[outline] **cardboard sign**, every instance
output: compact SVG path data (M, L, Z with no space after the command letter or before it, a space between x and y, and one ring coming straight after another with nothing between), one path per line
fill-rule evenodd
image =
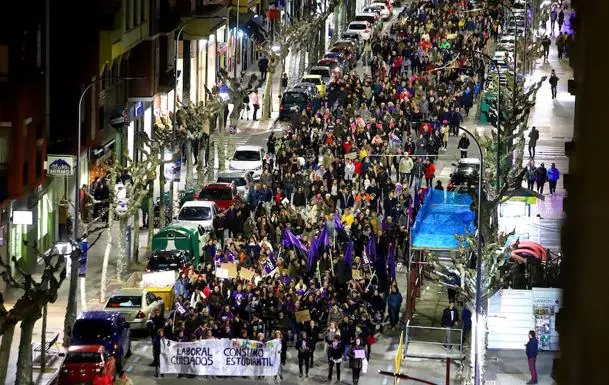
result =
M253 280L255 275L254 271L251 270L246 268L241 268L241 269L239 272L239 276L243 279L248 281L252 281Z
M228 270L221 268L217 268L215 271L215 273L216 277L224 279L228 279L229 278L228 274Z
M223 269L228 271L228 278L236 278L238 274L237 273L237 265L234 263L223 263L220 265L220 269Z
M354 357L357 359L362 359L366 358L365 350L363 349L358 349L354 350Z
M352 278L355 280L359 280L363 279L362 275L360 270L355 269L353 270L352 271Z
M347 159L355 160L357 157L357 153L353 152L351 153L345 154L344 158Z
M299 323L303 322L307 322L311 320L310 313L308 309L306 310L298 311L295 313L296 321Z

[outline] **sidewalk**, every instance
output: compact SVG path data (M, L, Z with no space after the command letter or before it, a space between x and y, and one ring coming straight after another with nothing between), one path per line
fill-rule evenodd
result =
M551 197L549 193L549 187L546 183L544 190L545 200L538 200L537 204L530 206L530 216L528 210L522 203L512 203L504 204L501 210L500 229L507 232L515 229L517 234L528 234L530 239L554 251L560 251L560 228L564 217L563 206L563 199L567 196L564 187L564 175L569 169L569 162L564 153L565 142L572 140L573 132L575 97L569 94L567 88L568 80L574 77L567 59L558 60L554 37L550 48L549 61L545 62L540 58L535 64L533 73L528 77L535 79L549 75L553 68L559 78L557 98L552 100L549 82L546 81L538 91L536 105L530 115L528 127L535 127L539 130L540 135L536 148L535 165L539 166L542 162L547 169L554 162L562 175L557 184L556 196ZM528 154L528 131L524 134L527 141L525 148L524 168L530 160Z

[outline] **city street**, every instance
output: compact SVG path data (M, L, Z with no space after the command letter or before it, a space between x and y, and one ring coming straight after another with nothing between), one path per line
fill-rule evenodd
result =
M564 176L569 168L568 158L564 154L564 144L573 138L573 127L575 100L567 91L567 80L573 78L573 72L566 61L557 59L556 45L552 43L548 64L538 60L529 78L536 79L555 69L560 80L558 84L558 96L555 100L550 97L550 85L546 82L537 94L537 103L529 118L529 126L536 126L540 133L535 160L536 164L543 162L547 168L553 162ZM306 378L299 377L297 349L291 344L287 353L287 364L282 368L283 380L267 377L262 379L238 377L212 377L178 378L174 374L158 378L153 377L154 368L149 365L152 361L152 344L149 335L133 335L132 352L124 367L134 384L155 384L166 385L202 382L213 385L261 383L306 384L327 383L328 362L322 341L316 345L314 365ZM514 230L520 234L527 234L529 238L556 253L561 253L560 230L564 219L563 202L566 193L563 177L559 180L556 196L550 196L546 190L545 199L525 210L520 202L504 204L500 210L500 228L504 231ZM524 351L490 351L487 356L487 385L505 385L520 384L528 381L528 369ZM100 297L103 256L108 242L106 231L88 253L86 281L80 280L77 292L78 311L100 309L105 302ZM378 370L392 371L400 337L399 331L387 331L380 335L373 346L367 373L362 375L359 385L391 385L393 378L379 375ZM279 135L289 123L277 121L278 98L273 97L274 110L271 119L263 121L239 120L236 124L236 133L229 139L235 146L246 145L261 146L266 150L268 137L272 131ZM417 306L413 324L421 326L440 327L447 296L446 289L435 282L425 282ZM401 363L402 372L438 384L445 384L446 361L441 359L408 358ZM58 334L61 342L68 295L69 277L60 288L57 302L48 305L47 332L48 339ZM435 163L437 180L447 187L455 163L460 157L458 146L459 137L450 136L447 151L441 150ZM559 355L553 352L543 352L538 358L539 384L548 385L555 383L551 377L553 359ZM140 246L139 261L132 263L132 272L143 272L146 263L148 230L141 228L135 231ZM107 274L111 288L117 288L116 269L118 226L111 228L113 241ZM6 384L14 385L20 332L16 327ZM492 128L479 124L478 105L477 101L462 125L467 129L484 131ZM406 307L407 287L407 271L397 271L396 280L403 297L402 310ZM22 293L10 288L4 295L6 305L9 309ZM452 362L450 369L450 384L457 384L461 364ZM341 370L341 383L352 384L351 371L345 362ZM42 322L38 321L34 330L34 342L40 341ZM290 83L294 82L299 69L292 66L288 70ZM370 73L370 67L364 67L360 61L356 68L357 74ZM478 157L473 141L469 151L469 158ZM281 75L278 70L274 77L273 89L276 90ZM184 186L185 170L183 166L180 187ZM258 72L253 65L245 77ZM392 20L383 24L386 33ZM210 141L217 141L217 134L212 134ZM400 12L402 8L394 8L394 16ZM298 65L298 60L291 60L291 64ZM525 167L529 159L525 154ZM218 164L217 153L214 163ZM86 282L84 288L79 286Z

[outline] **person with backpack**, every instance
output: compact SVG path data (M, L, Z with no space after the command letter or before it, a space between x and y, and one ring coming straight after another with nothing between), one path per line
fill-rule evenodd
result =
M535 164L532 160L528 166L525 173L527 180L527 189L532 190L533 190L535 181L536 181L536 169Z
M537 127L533 126L528 136L529 137L528 150L530 156L533 160L535 157L535 153L536 143L539 138L539 131L535 128Z

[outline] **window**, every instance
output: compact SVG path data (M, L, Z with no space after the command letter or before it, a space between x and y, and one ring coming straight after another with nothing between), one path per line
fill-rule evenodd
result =
M141 296L124 296L119 295L109 298L105 308L141 308L142 300Z
M180 220L211 220L211 211L209 207L201 207L191 206L189 207L183 207L180 211L178 218ZM227 199L231 199L230 197Z
M85 319L81 320L77 320L74 325L73 332L73 336L76 340L97 339L107 338L112 336L112 329L111 325L109 321L101 320L88 320Z
M241 151L236 151L233 157L233 160L238 161L259 161L261 160L261 156L259 152L258 151L248 150L243 150Z
M233 198L232 195L231 190L227 188L228 189L203 189L199 195L199 200L215 201L216 200L230 200Z
M6 80L7 77L9 72L9 49L8 45L0 45L0 81L5 80Z
M102 362L102 357L99 352L71 352L67 354L65 359L65 363L98 363Z
M149 305L155 302L156 300L156 296L149 292L148 293L147 291L146 296L147 305Z

